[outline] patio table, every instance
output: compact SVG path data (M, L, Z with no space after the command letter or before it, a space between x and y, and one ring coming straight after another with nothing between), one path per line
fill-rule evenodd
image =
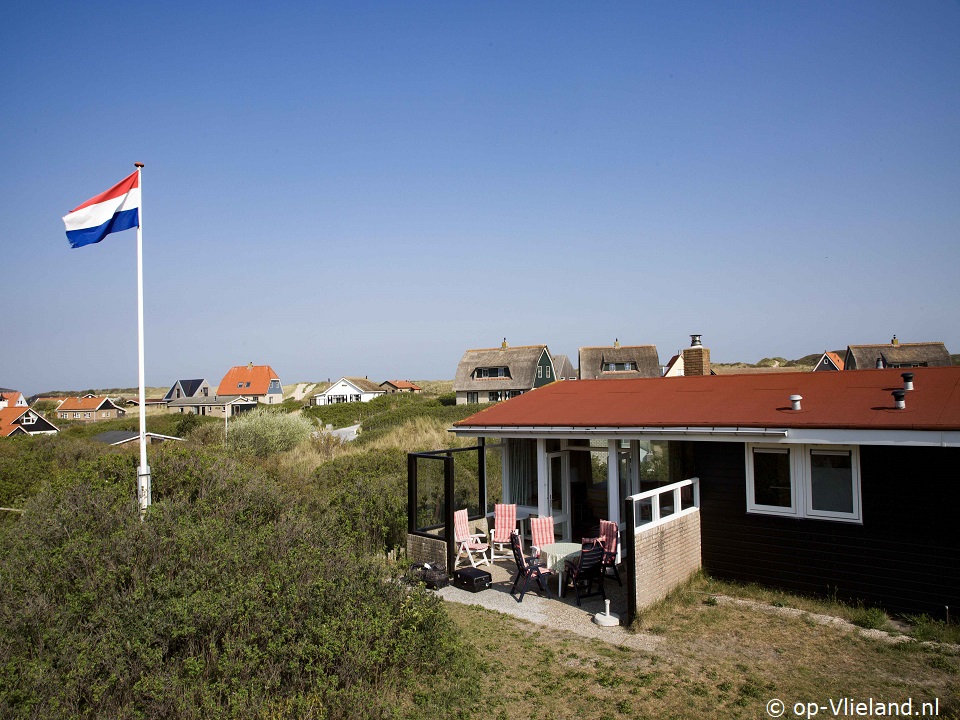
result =
M540 548L542 565L557 572L559 580L558 595L563 598L565 560L572 559L578 556L581 550L581 543L559 542L545 545Z

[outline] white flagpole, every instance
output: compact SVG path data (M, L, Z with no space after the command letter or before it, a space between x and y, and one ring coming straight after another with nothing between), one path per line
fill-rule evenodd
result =
M150 469L147 463L146 442L145 364L144 359L144 332L142 250L143 203L142 182L142 173L143 163L137 162L136 166L138 175L138 183L141 193L140 205L138 213L137 240L138 308L138 345L139 367L140 443L140 465L138 469L138 500L141 516L151 503L151 478Z

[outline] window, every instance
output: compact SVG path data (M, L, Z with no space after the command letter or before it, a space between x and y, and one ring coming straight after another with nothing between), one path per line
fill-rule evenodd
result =
M475 404L479 402L479 392L467 392L466 397L466 402L469 404Z
M801 445L788 447L755 445L748 444L746 464L747 489L747 511L752 513L771 514L855 522L861 522L860 478L857 447L848 446L825 446Z
M474 377L477 379L490 378L509 378L510 374L508 368L504 366L497 367L478 367L474 372Z
M627 371L636 371L636 363L632 362L616 363L604 363L602 368L604 372Z
M537 370L537 377L542 379L543 375L543 367L538 365Z
M807 504L807 514L822 517L848 517L859 514L859 499L853 473L854 467L852 450L809 449L810 491Z
M28 424L35 424L36 417L30 413L28 413L21 417L21 424L27 425Z
M503 398L501 392L497 391L493 391L488 393L488 402L500 402Z
M791 480L791 449L784 447L769 448L765 447L752 447L748 459L748 482L747 493L748 509L757 512L795 515L797 511L794 490Z

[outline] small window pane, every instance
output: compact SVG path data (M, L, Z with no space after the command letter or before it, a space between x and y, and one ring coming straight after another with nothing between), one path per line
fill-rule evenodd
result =
M854 513L852 464L850 452L822 451L811 451L811 506L813 510L844 513Z
M754 473L754 504L788 508L792 506L792 496L790 478L790 465L789 450L774 450L754 449L753 453Z

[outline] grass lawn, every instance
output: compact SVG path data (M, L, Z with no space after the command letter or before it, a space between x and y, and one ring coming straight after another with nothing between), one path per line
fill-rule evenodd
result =
M785 703L785 718L807 716L793 713L795 703L824 705L817 717L835 717L828 703L850 697L856 702L913 702L912 716L921 718L921 703L939 699L939 718L960 718L960 649L909 642L896 644L865 637L860 633L814 622L808 615L788 617L730 603L714 603L702 588L712 582L703 578L639 617L627 642L619 646L538 625L473 606L446 603L447 611L479 658L480 689L463 691L477 709L475 717L499 718L767 718L766 703L776 697ZM799 599L796 605L809 612L818 611L808 599Z

